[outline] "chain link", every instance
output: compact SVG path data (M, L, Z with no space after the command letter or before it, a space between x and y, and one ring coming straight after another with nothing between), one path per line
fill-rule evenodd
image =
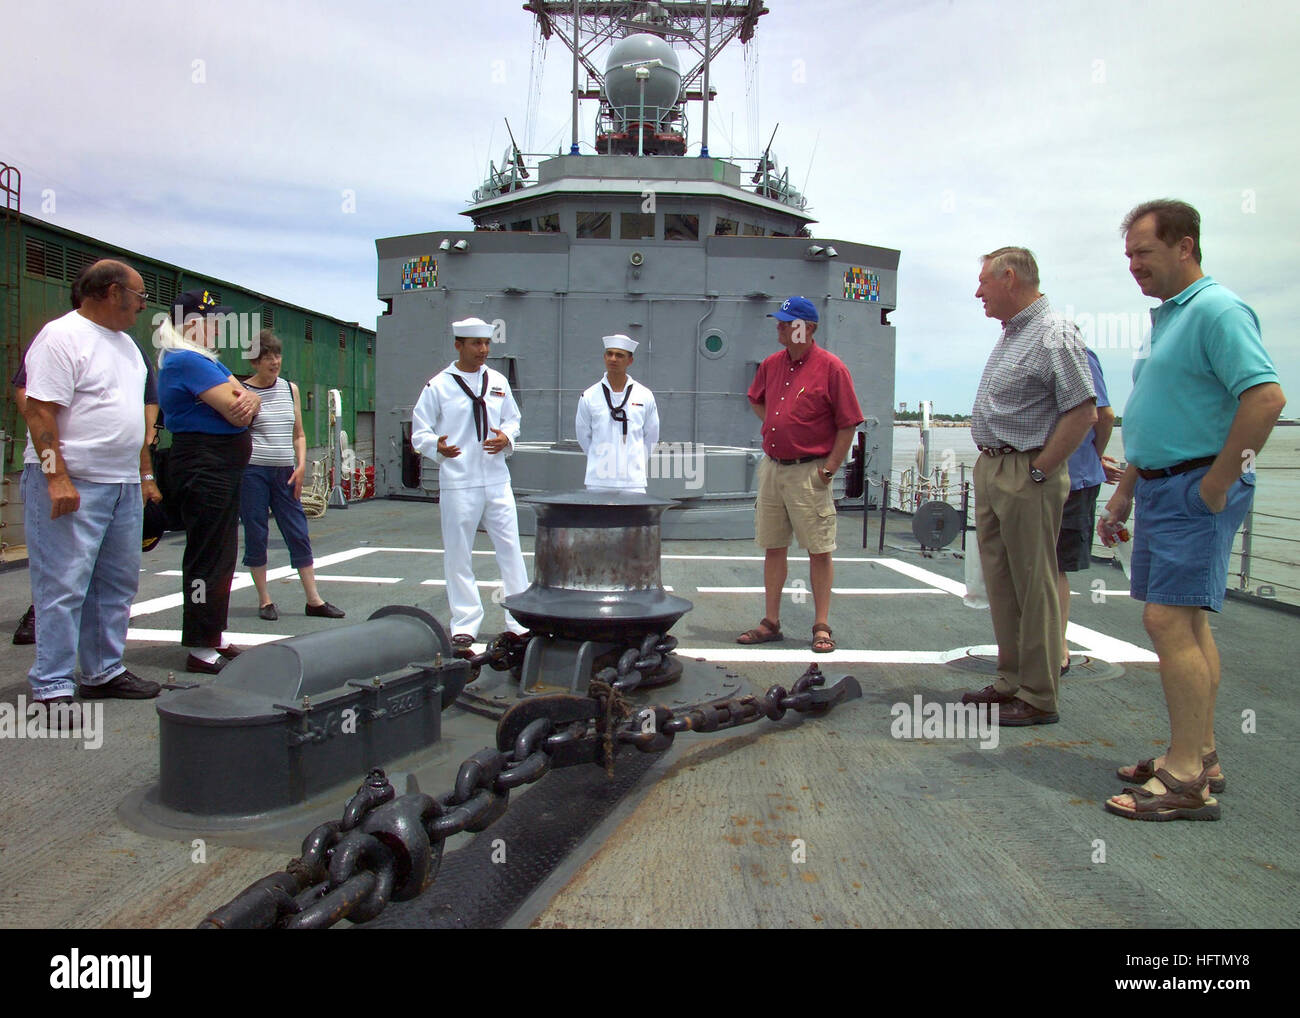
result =
M280 872L262 878L206 917L200 928L326 928L345 918L360 923L377 917L392 900L409 900L424 892L437 876L446 839L464 831L481 832L506 813L511 790L538 781L553 769L599 760L611 777L617 749L627 744L646 754L666 751L680 732L715 732L767 719L778 721L789 711L822 715L844 700L862 695L855 679L848 675L827 690L820 668L812 664L789 692L776 684L761 698L750 695L690 706L677 712L662 706L646 707L634 715L623 695L663 665L677 644L673 637L652 636L620 655L618 667L602 669L589 689L592 716L558 725L545 715L527 723L508 750L484 748L462 762L452 791L438 799L416 791L399 797L382 769L373 769L346 805L342 819L319 824L303 841L301 855ZM555 701L572 711L573 698L556 696ZM507 645L494 660L515 652ZM547 697L532 701L545 707Z

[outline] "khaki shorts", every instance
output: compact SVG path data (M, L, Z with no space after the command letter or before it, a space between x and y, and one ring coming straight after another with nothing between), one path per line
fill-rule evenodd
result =
M836 512L830 485L824 484L818 472L825 464L825 457L801 464L780 465L765 455L758 467L758 493L755 510L756 544L765 549L789 546L792 535L797 538L799 545L811 554L823 554L836 550Z

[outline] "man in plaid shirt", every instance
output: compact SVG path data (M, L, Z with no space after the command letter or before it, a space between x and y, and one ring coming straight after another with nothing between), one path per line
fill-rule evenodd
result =
M1006 246L984 256L976 295L984 304L986 316L1002 321L1003 331L987 363L976 394L971 434L981 453L974 470L977 534L998 650L998 677L992 686L963 696L963 703L999 704L998 723L1010 726L1056 723L1063 644L1058 600L1055 548L1070 481L1066 463L1096 420L1096 397L1078 328L1054 314L1040 290L1038 268L1030 250Z

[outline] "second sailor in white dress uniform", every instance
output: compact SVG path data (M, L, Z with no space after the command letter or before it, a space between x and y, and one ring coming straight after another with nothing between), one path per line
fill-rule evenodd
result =
M516 506L506 461L519 434L521 416L505 375L485 366L491 342L492 327L478 318L452 323L458 359L431 379L423 390L413 411L411 443L416 450L438 462L442 533L453 643L463 651L477 636L485 614L473 572L471 550L480 520L493 545L506 597L524 591L529 583L520 547ZM507 611L505 617L507 631L519 634L525 631Z
M603 337L606 373L603 379L585 391L579 401L575 419L577 440L587 456L585 483L587 490L646 492L648 458L659 439L659 421L654 393L626 373L639 343L622 334Z

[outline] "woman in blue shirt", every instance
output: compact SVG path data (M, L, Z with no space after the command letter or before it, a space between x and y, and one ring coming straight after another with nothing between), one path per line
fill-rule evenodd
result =
M163 324L158 389L166 425L173 435L168 468L168 499L178 505L187 536L182 566L183 610L182 644L188 651L186 671L215 674L240 651L225 639L231 585L236 565L241 476L252 450L248 427L260 408L260 398L245 389L216 358L217 315L232 313L230 307L218 306L206 291L189 291L176 298L177 315L185 323L182 336Z

